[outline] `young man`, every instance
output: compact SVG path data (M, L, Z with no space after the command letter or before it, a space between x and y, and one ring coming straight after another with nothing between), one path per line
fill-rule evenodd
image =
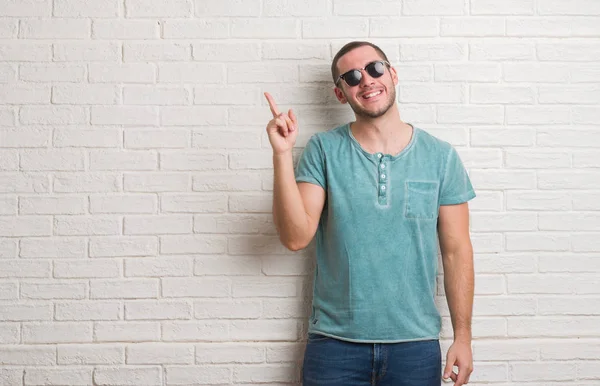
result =
M314 281L312 312L309 320L308 337L302 373L304 386L339 385L439 386L441 381L440 316L435 305L438 238L442 255L445 288L454 332L454 341L449 349L443 377L457 386L466 384L472 371L471 324L474 279L472 246L470 241L468 201L475 197L472 185L456 150L449 144L402 120L396 102L397 74L380 48L368 42L352 42L343 47L333 59L332 70L336 96L341 103L348 103L355 113L356 121L310 137L295 171L292 159L292 148L297 138L298 122L293 112L280 113L272 97L265 93L273 115L266 128L273 150L274 174L273 217L282 243L291 250L303 249L316 236L317 262Z

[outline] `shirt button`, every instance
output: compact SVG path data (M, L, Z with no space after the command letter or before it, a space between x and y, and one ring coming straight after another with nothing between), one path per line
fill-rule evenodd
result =
M381 174L381 178L384 179L385 179L386 175L385 174Z
M385 191L386 187L385 186L381 186L381 191Z
M377 155L378 158L381 158L382 156L381 152L380 154L379 152Z

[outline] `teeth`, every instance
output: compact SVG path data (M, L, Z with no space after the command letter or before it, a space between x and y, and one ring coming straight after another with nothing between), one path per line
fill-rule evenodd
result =
M382 91L377 91L372 93L371 93L364 96L364 98L368 99L372 97L380 94L381 92Z

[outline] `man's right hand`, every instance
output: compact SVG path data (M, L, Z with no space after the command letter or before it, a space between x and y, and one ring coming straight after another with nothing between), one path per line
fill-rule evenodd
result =
M298 125L296 117L291 109L288 112L288 114L280 113L273 98L269 93L265 92L265 96L269 104L273 117L273 119L268 123L266 128L274 154L280 155L289 152L291 152L296 140L298 132Z

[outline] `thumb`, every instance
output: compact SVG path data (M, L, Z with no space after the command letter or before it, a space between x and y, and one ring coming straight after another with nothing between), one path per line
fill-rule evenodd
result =
M449 355L447 358L447 360L443 375L444 380L445 379L448 379L453 370L454 360L454 358L453 357Z

